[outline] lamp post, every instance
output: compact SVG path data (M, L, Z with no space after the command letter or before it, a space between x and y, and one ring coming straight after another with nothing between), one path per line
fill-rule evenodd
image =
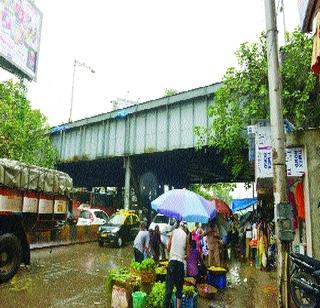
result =
M70 109L69 118L69 122L72 122L72 118L73 104L74 92L75 74L76 70L76 66L82 66L88 69L91 73L95 73L95 71L89 66L83 62L79 62L79 61L75 59L74 61L73 72L72 85L71 100Z

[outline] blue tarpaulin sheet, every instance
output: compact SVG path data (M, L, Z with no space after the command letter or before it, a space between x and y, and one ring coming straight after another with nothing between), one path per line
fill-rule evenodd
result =
M231 203L231 207L233 212L234 212L245 209L257 203L257 198L245 198L243 199L233 199Z
M68 127L65 125L61 125L51 128L51 133L59 133L59 132L64 130Z

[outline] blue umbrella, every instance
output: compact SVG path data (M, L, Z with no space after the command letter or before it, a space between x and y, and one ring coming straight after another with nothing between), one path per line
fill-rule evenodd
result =
M211 219L215 217L217 213L215 208L212 203L205 199L201 196L193 192L186 189L175 189L167 192L161 195L156 199L151 202L152 209L168 217L171 217L181 221L207 223L209 219Z

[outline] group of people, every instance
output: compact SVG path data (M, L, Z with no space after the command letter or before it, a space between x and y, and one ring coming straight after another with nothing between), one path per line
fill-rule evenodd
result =
M215 220L213 218L209 223L205 231L202 230L198 223L196 223L192 231L190 232L186 223L180 221L179 228L173 231L168 244L169 258L169 262L167 270L165 299L164 302L164 307L169 307L173 289L174 285L176 289L177 308L181 307L183 285L185 273L189 276L193 277L197 280L200 280L206 273L206 267L203 260L208 254L208 265L220 266L220 234Z
M187 223L183 222L183 227L188 238L188 243L197 253L201 261L208 257L207 266L220 266L221 255L221 251L220 247L222 242L220 238L219 230L213 219L208 225L205 231L200 227L200 223L196 222L192 231L189 231ZM152 229L147 230L145 221L140 223L140 230L134 241L134 249L135 261L141 262L145 257L152 257L157 262L159 261L161 252L164 248L168 254L169 253L168 244L161 241L161 236L158 224L153 231ZM162 256L167 255L162 252ZM196 252L193 253L195 256Z
M201 228L199 223L195 223L193 230L189 231L187 223L183 222L179 222L179 227L172 231L166 248L169 255L169 261L167 269L166 286L166 290L164 306L168 308L172 295L173 287L176 286L177 307L181 306L182 291L185 274L190 277L194 277L198 281L203 278L207 271L204 262L208 256L207 266L220 266L220 252L221 240L218 227L214 219L210 221L205 230ZM133 247L134 249L135 261L140 262L145 258L150 256L154 258L157 263L159 261L161 242L161 238L158 226L155 226L155 230L147 230L144 221L140 226L140 230L134 241Z
M226 266L227 260L237 258L240 256L249 260L256 260L258 266L266 266L266 256L268 256L268 261L273 259L269 257L269 250L274 248L273 238L270 226L264 223L259 222L251 225L251 221L241 225L236 214L228 218L226 231L221 234L217 219L211 219L203 230L197 221L191 231L190 231L186 222L182 222L178 223L178 228L174 229L169 238L166 248L169 258L166 281L166 290L164 303L164 307L169 307L174 286L176 287L177 308L181 306L182 290L185 276L194 277L197 281L201 281L204 277L209 267L214 266ZM153 257L156 262L159 261L161 249L164 245L161 241L161 235L159 230L159 226L156 225L154 230L147 230L145 222L141 222L140 231L134 241L134 248L135 260L140 262L147 257ZM249 247L254 240L257 242L255 246Z
M133 245L134 251L135 261L141 262L147 257L152 257L158 263L160 255L161 239L160 231L158 225L156 225L154 230L151 229L147 231L145 222L140 222L140 230L135 239Z

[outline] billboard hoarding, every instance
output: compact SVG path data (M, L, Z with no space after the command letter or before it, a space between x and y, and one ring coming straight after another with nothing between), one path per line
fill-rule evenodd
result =
M36 6L30 0L0 0L0 65L5 69L11 72L31 80L36 80L38 61L39 57L42 20L42 14Z

